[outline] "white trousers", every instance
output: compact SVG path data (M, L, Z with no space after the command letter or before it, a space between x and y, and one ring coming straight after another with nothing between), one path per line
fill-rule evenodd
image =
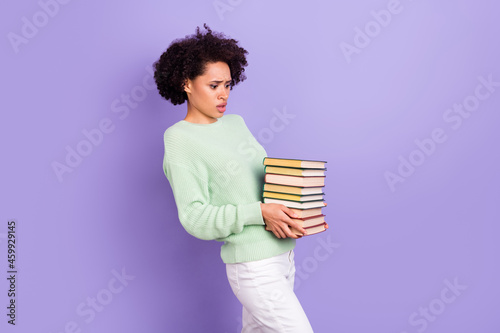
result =
M242 321L242 333L266 333L270 332L297 333L309 333L313 331L305 313L293 290L295 273L294 252L293 250L271 258L249 262L230 264L226 264L227 276L232 290L243 306Z

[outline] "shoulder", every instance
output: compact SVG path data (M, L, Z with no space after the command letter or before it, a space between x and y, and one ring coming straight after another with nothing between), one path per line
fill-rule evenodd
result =
M168 165L172 164L185 165L189 164L193 156L195 156L197 151L197 146L196 137L191 134L183 125L182 122L178 122L166 129L163 136L164 150L164 164Z
M186 135L186 132L182 125L182 121L180 121L176 123L167 128L164 133L164 140L166 140L170 138L182 137L182 136Z
M194 149L195 143L195 137L183 124L181 120L167 128L164 132L163 136L163 140L165 151L171 155L176 152L187 151Z
M226 122L230 123L244 125L246 126L245 122L242 116L238 114L229 114L224 116Z

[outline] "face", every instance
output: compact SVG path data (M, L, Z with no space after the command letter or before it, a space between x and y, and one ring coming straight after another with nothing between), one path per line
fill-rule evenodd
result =
M215 122L218 118L222 117L225 110L230 91L231 75L229 67L225 62L217 62L213 63L206 63L205 72L201 75L192 80L186 80L184 89L188 97L188 111L185 120L190 122L207 124Z

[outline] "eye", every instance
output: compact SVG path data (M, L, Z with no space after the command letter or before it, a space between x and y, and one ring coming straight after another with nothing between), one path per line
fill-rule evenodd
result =
M230 88L230 84L226 84L225 87L226 88Z
M213 89L216 89L217 87L217 85L211 85L209 86Z

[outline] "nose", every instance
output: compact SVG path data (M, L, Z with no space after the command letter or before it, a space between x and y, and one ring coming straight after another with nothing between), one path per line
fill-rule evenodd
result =
M224 87L225 86L223 86L220 92L219 91L219 95L218 98L222 100L227 100L229 95L229 89Z

